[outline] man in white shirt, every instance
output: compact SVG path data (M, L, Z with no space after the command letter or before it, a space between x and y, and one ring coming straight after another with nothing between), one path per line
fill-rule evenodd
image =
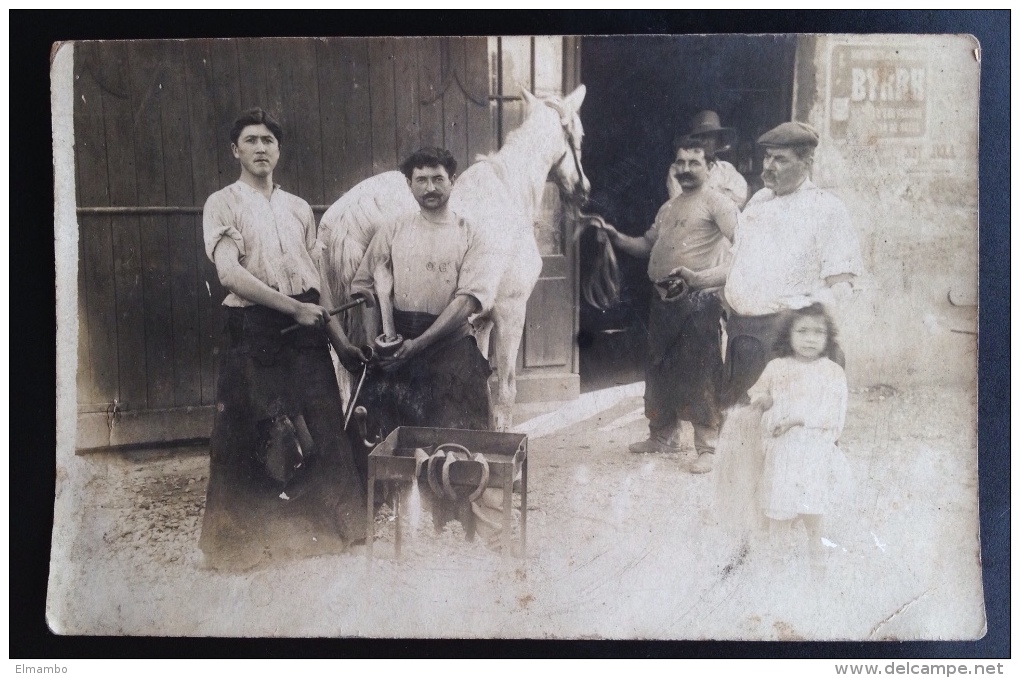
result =
M243 111L231 130L231 149L240 166L239 181L209 196L202 213L205 249L228 293L222 304L226 328L219 352L216 410L210 445L210 474L200 544L210 566L244 570L268 558L339 552L365 535L364 494L342 423L342 403L329 352L330 342L346 365L356 364L362 357L327 311L333 305L314 260L318 247L314 217L308 203L273 183L273 172L279 160L283 129L269 114L259 108ZM296 324L296 331L281 332Z
M701 142L707 155L714 157L729 150L732 145L735 132L732 128L722 127L717 112L707 110L699 113L692 119L690 131L687 136ZM708 173L707 187L721 193L731 200L741 210L748 200L748 186L746 180L731 163L717 157ZM667 188L670 199L674 198L684 190L676 178L675 167L671 166L667 179Z
M765 150L762 178L765 186L750 199L739 218L724 293L729 310L725 324L728 338L722 404L725 408L741 401L774 355L773 349L784 310L801 308L817 302L830 306L851 293L854 279L864 272L858 241L845 205L838 197L815 186L809 178L819 134L809 125L798 122L786 122L763 134L757 141Z
M445 149L423 147L400 165L420 209L382 227L373 239L351 284L352 295L391 294L395 332L404 340L391 356L380 356L360 399L367 407L374 429L386 434L397 426L419 426L484 430L489 422L487 379L492 371L470 332L468 317L491 310L499 280L496 263L487 241L470 221L452 211L448 204L456 178L456 159ZM388 306L387 300L380 299L380 309ZM378 286L381 271L386 279Z
M469 316L492 309L499 281L494 253L484 235L467 219L451 210L448 203L456 180L457 161L447 149L425 147L411 155L400 165L420 209L383 226L374 236L351 284L352 295L378 295L384 331L389 323L385 315L392 299L393 330L403 340L392 355L381 355L373 365L359 400L367 408L370 435L386 435L399 426L485 430L490 420L488 382L491 370L469 329ZM489 544L499 543L503 491L489 487L474 503L450 502L436 496L430 500L436 528L455 516L464 524L467 537L474 538L476 528Z

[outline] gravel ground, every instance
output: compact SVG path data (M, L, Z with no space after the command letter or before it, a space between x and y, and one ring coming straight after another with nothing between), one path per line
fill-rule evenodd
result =
M625 446L646 434L640 398L628 398L600 414L530 442L529 542L527 559L503 558L479 541L467 542L457 522L437 536L429 524L416 530L409 524L401 560L394 559L392 512L386 507L377 514L375 558L369 561L362 546L346 554L273 564L242 574L204 570L197 545L209 467L205 449L197 448L79 455L57 473L67 474L69 491L80 498L65 524L66 548L56 548L48 617L57 632L80 634L187 635L803 639L976 638L984 632L978 545L975 402L967 390L899 389L880 385L854 391L841 447L851 462L857 486L851 510L828 521L830 544L825 575L815 577L808 567L802 530L777 543L753 538L748 549L719 528L713 510L713 474L694 476L685 471L692 453L635 456Z

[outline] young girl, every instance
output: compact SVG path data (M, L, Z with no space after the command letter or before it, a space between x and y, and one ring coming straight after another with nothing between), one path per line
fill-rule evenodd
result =
M835 327L821 303L791 312L775 348L780 357L769 362L758 381L749 392L752 406L763 411L761 427L765 457L759 497L765 516L770 519L770 531L779 532L791 526L796 519L803 520L809 540L809 552L816 570L821 568L823 552L823 518L834 499L836 479L845 473L847 462L836 444L844 426L848 394L844 371L832 358L837 350Z

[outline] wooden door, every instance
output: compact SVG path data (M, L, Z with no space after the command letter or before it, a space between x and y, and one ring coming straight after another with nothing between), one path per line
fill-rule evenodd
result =
M240 170L229 149L229 128L243 108L260 106L275 114L284 127L281 161L273 177L283 188L309 201L318 215L356 183L378 172L397 168L398 161L423 145L445 145L465 168L476 155L497 149L487 38L275 39L85 42L75 43L75 161L79 234L78 448L208 438L215 403L217 354L221 330L221 303L225 294L204 251L200 212L207 196L237 179Z
M569 223L556 186L548 182L542 204L536 217L535 236L543 262L542 272L528 303L524 334L517 361L518 383L517 402L525 402L574 399L579 395L580 386L576 345L578 300L576 247L571 237L573 225ZM574 89L579 81L577 39L557 37L515 37L490 39L490 61L496 65L494 79L498 141L502 143L508 132L520 125L524 114L524 104L519 92L523 86L537 95L561 95Z

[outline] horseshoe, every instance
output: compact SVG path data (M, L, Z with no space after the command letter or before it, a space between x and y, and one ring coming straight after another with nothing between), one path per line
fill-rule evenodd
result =
M467 499L472 502L478 499L487 487L490 474L489 464L482 453L473 453L463 446L451 443L447 443L437 447L437 455L447 447L446 458L442 468L442 478L443 488L446 496L455 501L460 499L457 495L449 480L450 466L456 460L456 454L459 451L464 453L464 460L479 462L482 466L482 474L479 484Z
M490 475L490 471L488 463L483 454L479 452L474 454L474 460L482 465L482 476L476 489L468 498L468 502L475 502L487 488Z
M449 448L449 452L446 453L446 458L442 468L442 477L443 489L446 496L455 502L458 498L455 491L450 483L449 477L450 466L455 459L455 452L460 451L464 453L467 459L470 459L471 452L465 447L461 445L452 443L449 443L438 446L437 450L443 450L443 448Z
M443 495L443 492L437 480L434 471L434 467L438 459L445 459L446 453L438 448L430 457L426 469L427 480L430 488L437 497Z

